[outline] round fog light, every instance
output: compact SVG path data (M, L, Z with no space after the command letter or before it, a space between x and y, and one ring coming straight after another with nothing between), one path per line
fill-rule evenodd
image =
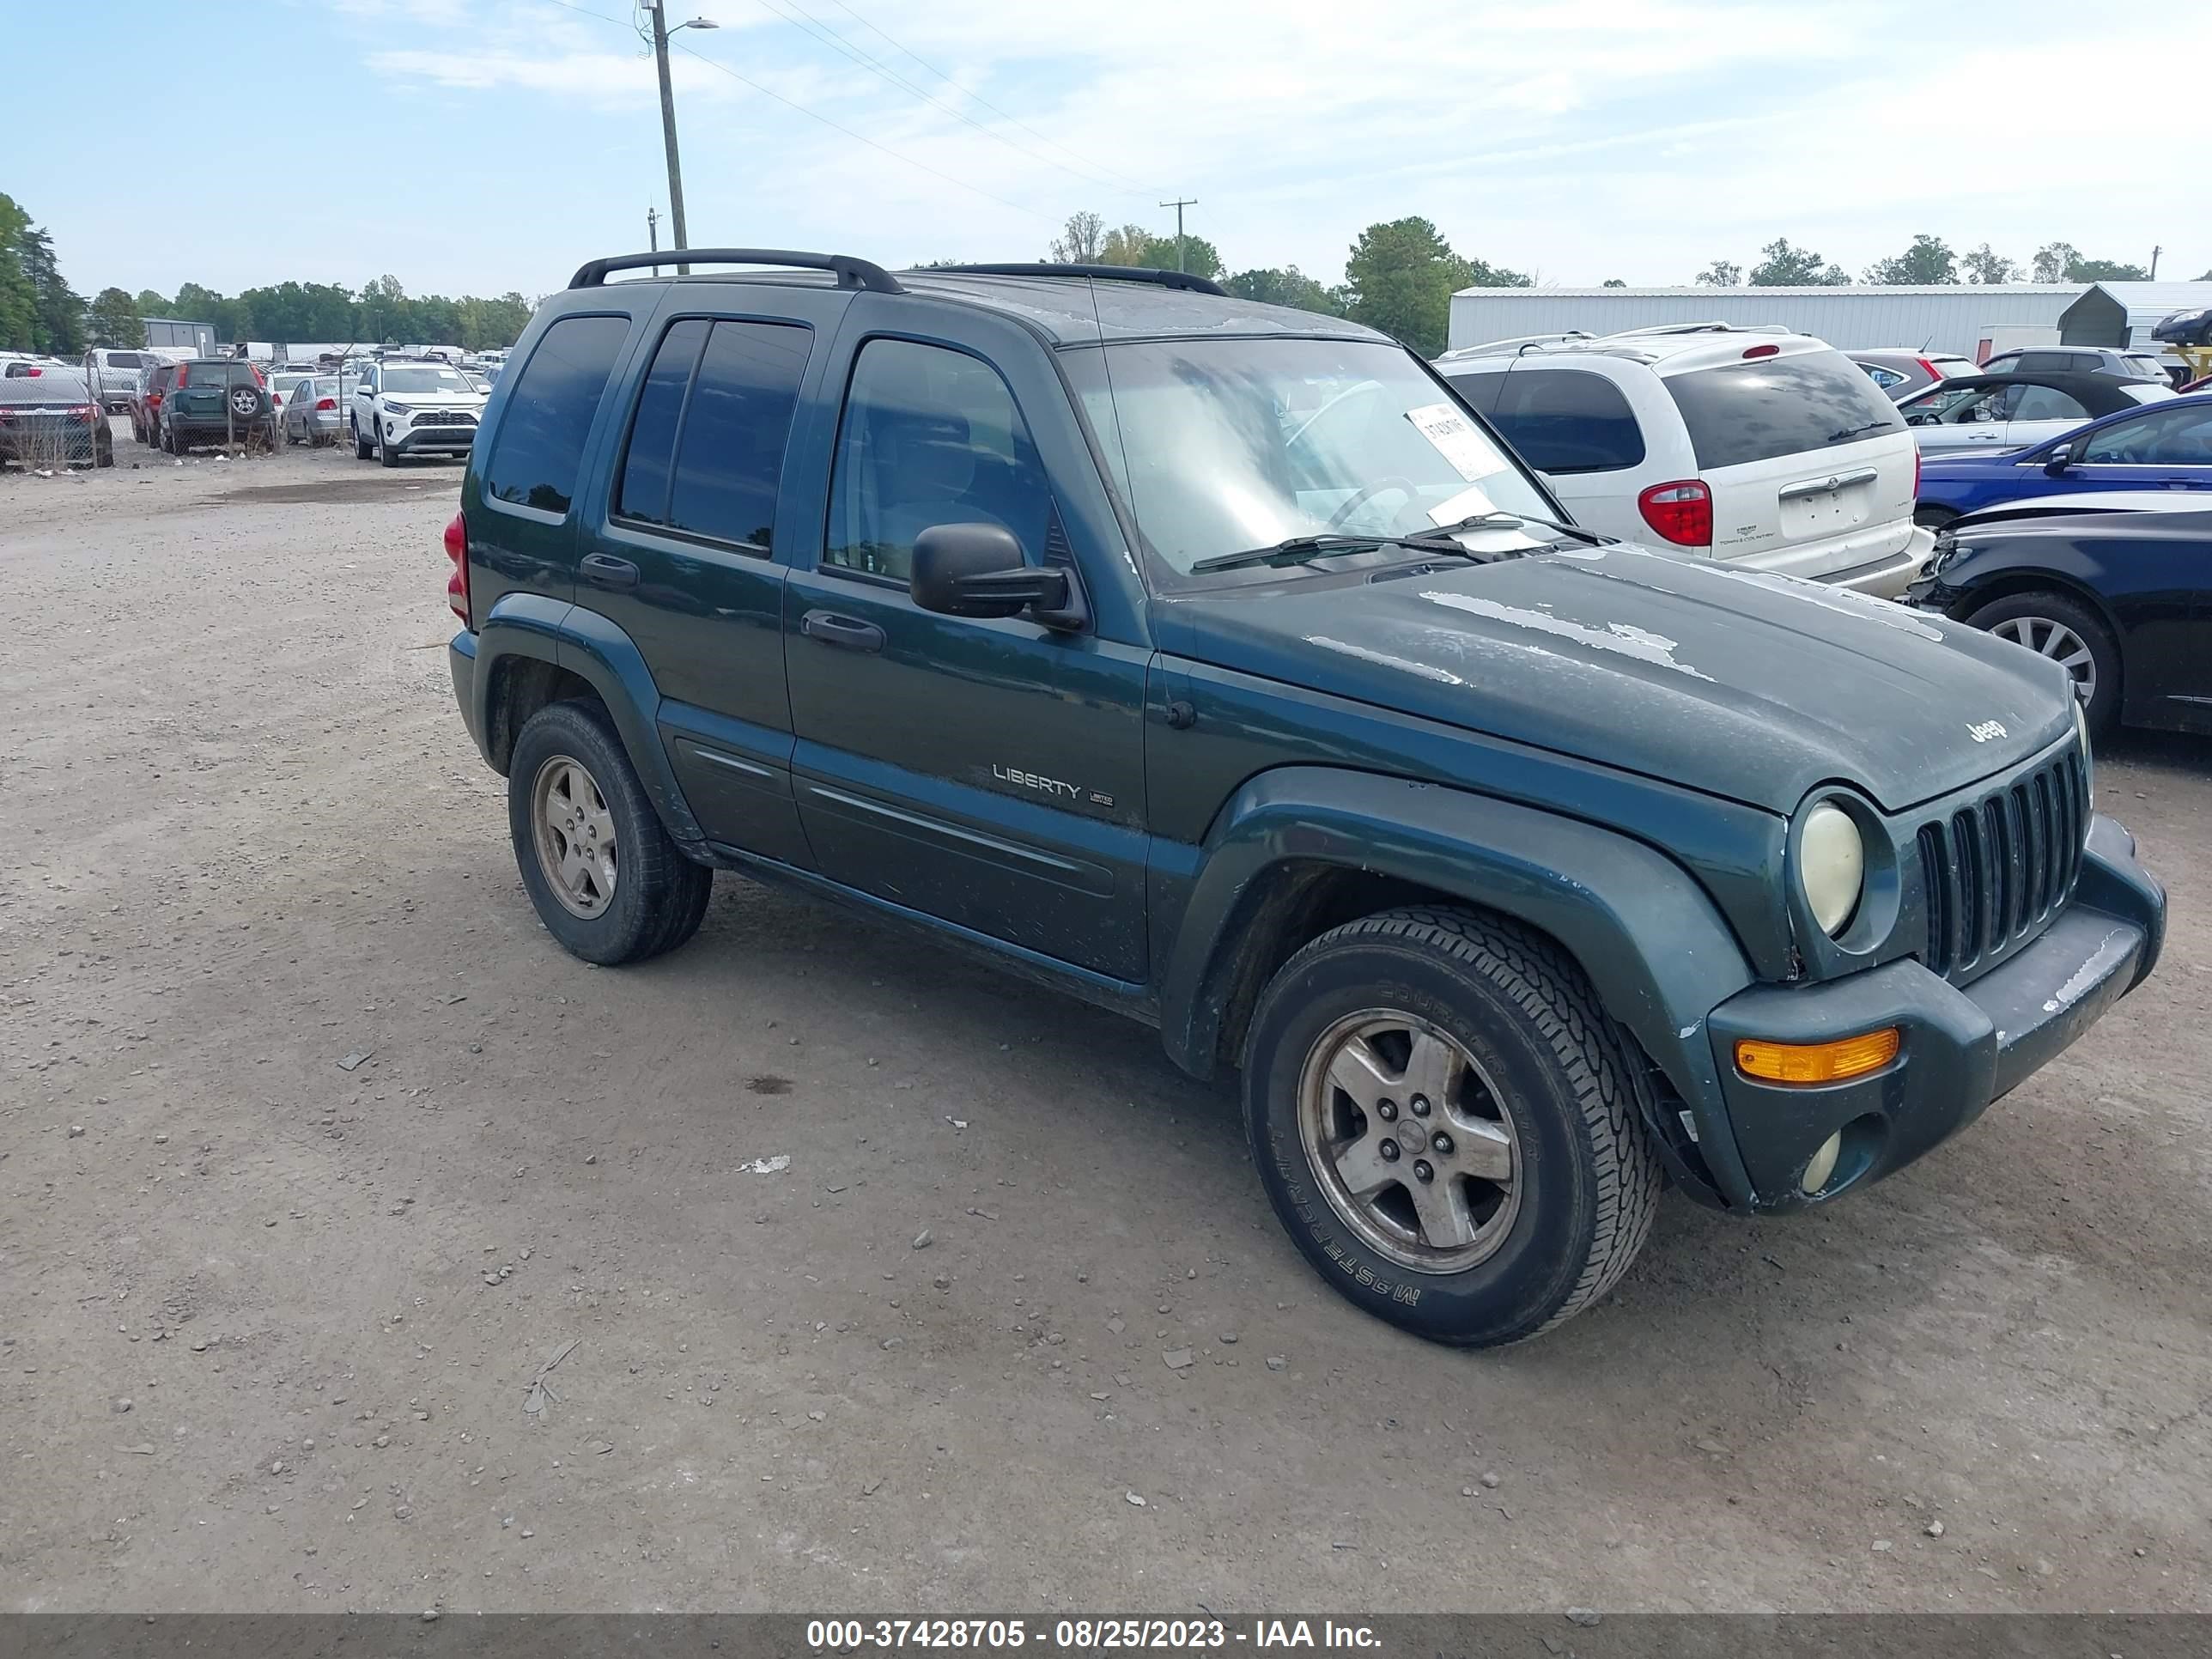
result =
M1833 1175L1839 1157L1842 1136L1839 1131L1827 1139L1818 1149L1807 1166L1801 1182L1801 1191L1807 1195L1815 1195L1823 1189Z

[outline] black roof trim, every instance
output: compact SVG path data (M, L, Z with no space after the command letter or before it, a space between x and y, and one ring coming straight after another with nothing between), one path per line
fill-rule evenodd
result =
M1231 298L1226 290L1211 280L1186 273L1152 268L1085 264L1036 262L966 264L932 266L915 271L915 275L964 275L1039 277L1079 277L1099 280L1145 283L1171 289Z
M706 264L775 266L833 272L841 288L898 295L908 291L878 264L850 256L787 250L740 248L688 248L616 256L587 262L578 269L568 284L570 290L603 286L610 272L649 267Z

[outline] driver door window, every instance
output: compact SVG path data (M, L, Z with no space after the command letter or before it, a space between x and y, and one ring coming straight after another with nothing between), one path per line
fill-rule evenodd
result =
M2088 435L2078 459L2083 463L2167 467L2180 466L2212 468L2212 414L2199 407L2163 410L2114 423Z
M915 541L923 530L950 523L989 523L1012 531L1030 563L1040 562L1051 523L1052 500L1029 430L1005 382L989 365L957 350L888 338L871 341L860 352L848 391L832 480L823 568L907 582Z

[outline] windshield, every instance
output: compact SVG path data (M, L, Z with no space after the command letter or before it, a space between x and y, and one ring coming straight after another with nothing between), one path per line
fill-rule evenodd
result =
M1492 510L1555 519L1559 511L1504 448L1400 347L1374 341L1273 338L1142 342L1070 351L1063 357L1114 477L1129 503L1155 575L1180 586L1200 562L1324 532L1371 536L1419 534Z
M475 390L468 378L454 368L427 365L403 365L388 367L384 373L382 390L387 393L467 393Z

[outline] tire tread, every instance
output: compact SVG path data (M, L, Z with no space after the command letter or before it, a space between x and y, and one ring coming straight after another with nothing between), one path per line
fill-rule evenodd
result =
M1309 942L1284 965L1277 978L1286 979L1314 956L1350 943L1387 944L1447 961L1504 994L1523 1013L1564 1072L1589 1136L1596 1182L1595 1232L1589 1256L1563 1300L1538 1323L1505 1336L1434 1337L1449 1346L1491 1346L1526 1340L1554 1328L1606 1295L1628 1270L1651 1231L1663 1182L1661 1163L1636 1100L1628 1066L1612 1022L1581 969L1558 947L1509 922L1457 907L1416 905L1381 912L1343 924Z

